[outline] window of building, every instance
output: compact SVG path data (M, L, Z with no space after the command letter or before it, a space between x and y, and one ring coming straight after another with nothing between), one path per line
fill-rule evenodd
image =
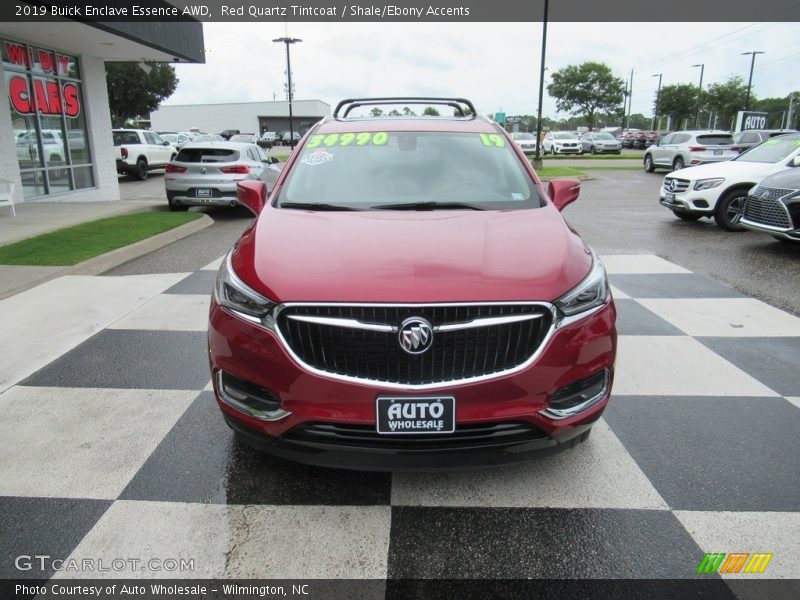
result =
M78 59L58 52L0 38L0 45L6 88L10 101L11 117L24 197L28 198L92 187L95 186Z

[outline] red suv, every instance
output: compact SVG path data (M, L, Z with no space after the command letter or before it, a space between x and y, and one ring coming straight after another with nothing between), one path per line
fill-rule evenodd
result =
M225 419L242 441L278 456L312 464L358 469L389 470L473 467L514 462L583 442L610 399L616 348L615 309L601 261L559 214L580 193L578 180L553 180L546 191L523 153L499 125L477 114L471 102L456 98L381 98L346 100L304 136L268 196L263 181L243 181L239 187L240 201L259 216L241 237L220 267L210 311L209 342L213 388ZM454 110L454 117L351 118L353 109L373 105L443 104Z

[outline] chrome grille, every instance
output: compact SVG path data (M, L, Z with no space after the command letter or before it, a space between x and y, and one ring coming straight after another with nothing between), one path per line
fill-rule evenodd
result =
M283 340L300 361L313 368L325 372L357 379L405 385L422 385L456 381L503 372L523 364L537 351L551 329L553 316L548 306L537 304L466 304L456 305L391 306L381 305L291 305L283 308L277 318L277 325ZM429 350L417 355L409 354L400 347L397 331L402 322L409 317L421 317L429 321L435 331L433 342ZM520 320L475 326L480 320L505 318ZM357 326L342 326L338 320L345 320Z
M664 189L669 192L676 193L680 193L685 191L688 189L690 182L689 180L681 179L677 178L665 177L664 182Z
M793 190L774 188L769 188L758 186L748 196L744 211L744 218L749 221L783 229L791 229L792 225L787 211L780 198L794 192Z

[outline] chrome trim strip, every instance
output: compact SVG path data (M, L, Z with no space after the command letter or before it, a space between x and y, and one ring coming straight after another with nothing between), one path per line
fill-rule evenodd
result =
M290 315L286 318L298 321L331 326L391 333L397 332L398 328L395 326L362 322L354 319L315 316L311 315Z
M281 420L292 414L280 408L274 411L264 411L263 417L252 413L249 408L229 396L225 391L222 382L222 372L221 368L217 373L217 393L221 400L236 410L250 417L263 421L273 422Z
M791 228L780 228L758 222L751 221L745 218L746 217L741 217L738 222L740 225L758 230L766 230L770 232L781 233L787 233L793 231Z
M298 321L316 324L382 332L387 333L397 333L400 327L386 324L366 323L353 319L307 315L290 315L286 318ZM508 324L541 318L543 314L531 314L527 315L513 315L497 317L478 318L468 322L446 324L432 327L434 332L440 332L455 331L480 327Z
M556 409L551 407L538 412L540 414L553 420L562 420L576 415L590 408L602 400L609 391L609 374L607 368L604 373L604 377L603 388L598 394L582 403L567 409Z
M362 384L394 390L428 390L445 388L491 380L517 373L526 369L538 359L548 345L556 330L559 318L559 310L550 302L526 302L503 301L499 302L433 303L371 303L333 302L329 303L309 302L291 302L279 305L272 311L276 323L280 313L286 308L298 306L327 306L392 308L401 307L419 308L426 307L492 306L501 305L525 305L541 308L550 312L552 316L551 325L535 352L526 360L513 368L494 373L461 379L422 384L404 384L338 374L316 368L306 363L293 351L277 325L272 330L277 336L284 349L297 364L307 371L318 376L349 383Z

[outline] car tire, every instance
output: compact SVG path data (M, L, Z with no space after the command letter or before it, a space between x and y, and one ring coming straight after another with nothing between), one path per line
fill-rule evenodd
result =
M674 159L672 167L673 167L673 171L681 170L686 166L682 157L679 156Z
M746 229L737 223L741 216L744 203L747 197L747 189L735 189L727 192L718 200L715 210L714 218L718 226L727 231L736 232L740 232Z
M702 216L701 214L691 213L685 211L677 210L673 209L672 211L675 216L683 221L687 221L691 222L699 220Z
M140 157L137 161L134 169L133 174L135 178L141 181L146 180L148 175L148 167L146 159Z
M172 199L170 197L168 200L168 205L169 211L174 212L183 211L187 211L189 207L185 205L181 205Z
M652 159L651 155L647 154L644 157L643 163L644 171L647 173L653 173L655 170L655 166Z

